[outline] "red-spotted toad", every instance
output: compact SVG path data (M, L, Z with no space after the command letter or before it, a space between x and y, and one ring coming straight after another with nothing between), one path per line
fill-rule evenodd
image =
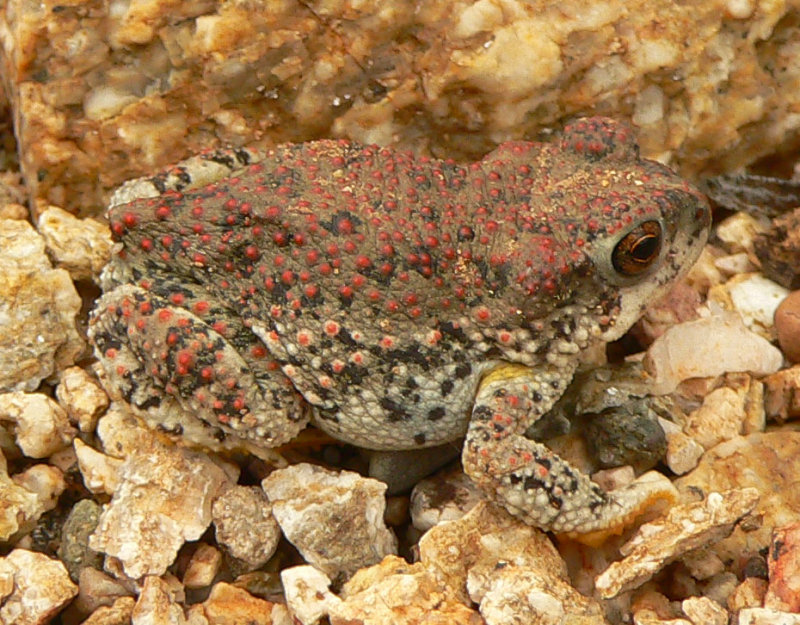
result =
M569 383L585 349L621 337L651 301L695 261L708 235L709 211L703 196L664 166L639 157L630 129L602 117L573 122L556 143L505 142L479 162L464 165L346 141L323 141L283 146L224 180L185 193L172 191L112 208L109 214L113 234L123 244L104 274L104 294L92 317L90 334L110 385L144 417L193 440L253 448L278 446L293 437L309 420L338 439L369 449L404 450L438 445L466 436L462 457L465 471L499 503L529 523L559 532L584 533L613 529L653 498L653 489L637 484L611 495L524 432L558 399Z

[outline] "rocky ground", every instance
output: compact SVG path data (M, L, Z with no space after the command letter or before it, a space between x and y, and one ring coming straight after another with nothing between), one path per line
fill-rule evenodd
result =
M490 1L418 3L185 3L166 1L113 7L101 1L69 4L8 2L0 11L3 85L0 202L0 536L0 623L124 624L331 623L656 623L721 624L800 623L796 538L800 544L800 438L795 421L800 414L800 215L796 173L799 4L734 0L693 4L652 1L587 3ZM635 429L603 443L580 427L552 443L609 489L654 466L674 483L676 504L655 512L638 530L591 547L547 535L484 503L455 465L420 483L411 494L386 496L383 483L362 476L367 462L356 452L311 430L265 457L219 456L183 446L144 425L107 397L85 338L88 311L99 292L95 282L113 246L102 213L112 188L207 148L340 136L461 160L476 158L504 139L547 137L569 119L583 114L608 114L632 122L645 155L666 162L706 189L716 203L714 235L694 269L607 357L645 370L651 391L662 397L647 409L660 434L657 454L618 454L643 432ZM743 175L713 178L747 168L754 174L785 177L788 182Z

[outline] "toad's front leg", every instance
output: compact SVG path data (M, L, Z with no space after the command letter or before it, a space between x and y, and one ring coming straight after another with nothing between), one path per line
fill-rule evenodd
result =
M654 472L644 475L626 487L612 492L607 492L544 445L523 436L528 427L550 408L569 383L572 372L554 367L532 369L517 365L503 365L485 375L479 387L463 452L463 462L466 473L496 501L514 515L533 525L589 543L597 543L608 535L621 532L636 517L657 500L675 501L675 490L667 479Z

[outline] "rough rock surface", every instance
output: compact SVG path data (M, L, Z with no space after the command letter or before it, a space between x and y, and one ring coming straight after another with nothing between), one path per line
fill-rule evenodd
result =
M14 536L19 537L33 528L42 515L56 506L59 497L65 488L65 482L61 473L57 468L49 465L39 464L31 466L26 470L12 476L8 475L5 459L0 454L0 507L0 541L6 541Z
M52 399L41 393L12 392L0 394L0 423L9 424L14 433L15 442L25 456L32 458L45 458L70 445L75 435L75 429L70 425L66 412Z
M779 146L797 143L797 69L793 61L799 37L791 14L797 3L719 0L688 4L659 0L596 3L590 12L580 0L520 2L515 0L443 1L423 3L335 2L311 4L289 0L264 11L245 3L133 3L122 8L100 5L90 12L52 0L35 5L15 0L0 14L6 35L1 70L14 109L26 183L30 194L71 210L98 214L110 189L121 182L221 142L242 145L264 137L275 143L332 134L382 144L395 143L455 158L473 157L505 139L528 137L567 118L594 111L632 120L640 130L645 154L677 162L685 174L738 168Z
M740 559L744 560L769 547L773 529L796 521L800 512L800 491L794 487L800 471L800 432L783 430L738 437L718 445L704 454L696 469L675 481L676 488L690 498L697 493L719 492L735 488L755 488L761 497L753 514L762 519L755 527L736 528L730 537L723 539L712 548L722 560Z
M193 623L213 625L239 625L245 623L249 625L293 625L283 606L253 596L243 589L224 582L215 584L208 598L198 606L194 606L193 610L198 610L201 617L206 620L194 621L190 612L189 623Z
M119 558L127 575L135 579L145 575L162 575L175 558L178 550L186 540L197 540L210 525L212 502L228 479L227 475L204 454L156 443L148 450L139 449L139 453L128 457L120 469L121 484L101 516L98 525L89 542L91 549Z
M645 154L673 164L690 176L743 166L764 154L798 145L799 1L713 0L704 4L655 0L585 2L466 0L413 3L273 2L268 14L247 3L161 1L96 4L10 0L0 7L0 71L14 110L0 97L0 163L13 166L10 119L16 123L28 197L13 170L0 174L0 391L37 391L28 408L0 427L0 537L8 557L0 559L0 623L131 625L185 623L189 625L289 625L328 614L332 625L465 623L594 622L687 625L800 625L796 602L796 524L800 514L797 424L764 434L756 379L744 390L726 378L686 380L735 368L773 371L781 362L776 349L743 329L780 342L784 358L800 362L797 295L789 298L773 328L770 312L784 293L760 275L797 289L800 209L773 221L741 212L726 220L685 284L649 315L636 337L644 347L677 322L709 314L698 306L705 297L746 319L731 330L705 318L684 329L686 348L654 359L676 366L669 379L688 418L670 415L668 460L686 501L716 491L752 485L762 494L754 515L741 522L730 537L680 556L664 575L613 600L594 602L576 594L567 583L590 595L595 574L619 556L614 538L594 550L563 540L556 549L545 535L482 503L458 521L436 525L420 542L421 561L411 565L393 555L355 574L338 597L311 566L282 568L299 560L285 540L267 565L278 532L256 487L236 485L236 469L182 450L157 451L157 436L114 407L100 418L108 400L84 369L86 352L75 323L80 304L65 268L89 305L94 278L110 243L103 225L74 218L51 203L85 215L100 215L109 191L124 179L152 172L206 147L336 136L396 145L438 157L472 161L508 138L541 138L570 118L594 112L632 120ZM800 417L800 368L781 370L764 379L766 415L779 423ZM107 556L105 574L87 540L109 495L127 488L140 507L112 502L123 559ZM454 482L440 483L420 529L467 511L472 498ZM235 458L253 485L283 460ZM63 614L56 616L75 593L60 565L26 546L54 555L60 529L63 560L81 590ZM418 534L404 524L405 498L392 500L402 547L416 545ZM651 538L638 565L660 556L656 569L678 552ZM149 563L159 573L178 555L166 574L131 580L122 567ZM283 568L293 585L290 616L274 572ZM725 347L699 366L694 355L709 337ZM133 470L131 457L152 454L148 469ZM26 223L28 202L38 220L38 236ZM347 456L326 442L325 462ZM212 497L213 482L237 501ZM292 444L287 456L309 449L303 440ZM75 495L84 499L60 526ZM47 396L56 380L59 408ZM77 425L81 439L66 447ZM381 532L359 544L384 540ZM213 518L218 533L203 530ZM32 465L19 451L43 461ZM186 518L191 535L179 535Z
M248 568L254 570L264 565L274 554L281 535L279 526L272 513L272 508L263 491L255 487L246 487L237 485L225 489L214 501L212 507L212 518L215 528L215 536L217 541L230 555L246 564Z
M91 218L77 219L71 214L56 206L50 206L39 215L37 229L44 239L49 253L58 267L67 270L75 281L96 278L111 256L111 246L109 242L110 232L107 225Z
M337 473L312 465L303 463L276 471L262 481L262 485L272 505L272 511L287 539L294 544L307 560L332 578L348 577L361 568L377 563L386 555L397 553L397 538L383 523L385 484L348 471Z
M45 625L78 593L78 588L70 580L66 570L61 562L53 560L42 554L20 549L16 549L0 560L0 619L0 623L19 625Z
M81 302L66 270L53 268L46 254L43 240L26 221L0 220L0 296L0 318L4 319L0 327L0 390L32 391L36 389L40 382L72 364L85 345L75 326L75 319L81 307Z
M755 507L758 500L758 490L748 488L721 493L713 492L703 502L676 506L662 519L643 525L634 537L621 550L625 558L613 564L597 578L596 583L600 596L610 598L625 590L639 586L646 581L658 570L668 563L694 549L714 543L731 533L736 522Z
M419 563L411 565L398 556L388 556L378 564L360 571L344 586L341 593L343 601L333 603L330 607L330 625L347 625L351 623L394 623L398 625L414 625L424 623L462 625L482 625L482 619L478 613L465 605L458 599L454 587L442 584L435 574Z

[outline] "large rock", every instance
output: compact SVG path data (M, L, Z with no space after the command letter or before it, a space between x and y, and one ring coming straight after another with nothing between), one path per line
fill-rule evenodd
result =
M11 0L0 11L3 38L0 67L13 109L24 176L30 195L83 214L98 214L110 190L122 181L161 168L203 148L225 143L238 146L262 139L272 143L333 134L381 144L395 143L455 159L473 158L505 139L531 137L567 118L593 112L629 119L638 127L643 153L676 163L685 175L739 168L778 147L796 144L799 137L796 49L800 36L791 17L798 1L762 3L715 0L699 3L678 3L667 0L607 0L587 6L583 0L436 0L422 3L367 0L360 2L176 2L93 3L92 9L55 0L33 3Z

